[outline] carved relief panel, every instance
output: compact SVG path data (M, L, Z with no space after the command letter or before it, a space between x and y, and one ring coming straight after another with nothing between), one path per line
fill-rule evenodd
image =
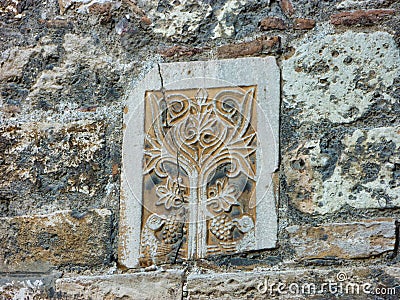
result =
M121 201L120 252L121 262L129 267L166 263L175 263L187 259L203 258L211 255L228 254L251 250L273 248L276 241L277 223L275 209L275 195L272 184L272 173L277 164L277 145L279 98L279 84L276 88L272 83L280 83L274 59L257 59L229 60L213 62L198 62L161 65L159 72L150 73L145 84L133 93L125 120ZM260 70L260 74L238 74L238 61L254 71ZM261 79L266 70L260 68L269 64L274 73L269 74L272 79L270 83ZM221 69L230 67L232 74L224 73ZM233 76L228 83L226 76ZM271 122L272 116L277 119Z
M154 91L146 93L145 112L145 124L143 198L141 249L141 258L146 261L163 262L175 261L184 258L204 257L209 254L230 253L253 249L255 242L254 228L256 199L255 188L257 136L256 131L255 96L256 86L248 87L232 87L168 91L164 92Z

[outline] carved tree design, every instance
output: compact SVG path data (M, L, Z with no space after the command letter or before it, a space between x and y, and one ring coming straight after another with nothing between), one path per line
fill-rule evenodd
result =
M153 121L146 136L144 159L144 174L154 174L164 183L156 184L157 206L163 206L166 211L176 210L188 212L189 234L188 257L204 257L207 251L207 220L213 220L209 225L214 236L225 242L233 239L233 229L235 225L241 233L246 234L253 229L240 230L242 222L254 227L252 217L243 214L241 219L233 219L223 214L232 211L232 207L241 207L239 202L240 192L237 185L229 183L229 179L244 175L249 180L255 180L256 173L255 166L256 134L251 122L254 115L254 100L255 86L244 90L237 88L229 88L217 91L213 97L209 97L208 90L200 89L191 95L187 92L174 92L167 95L153 92L148 95L151 115L147 116ZM216 173L223 169L223 177L217 178ZM217 227L224 222L228 225L223 228ZM236 244L232 242L228 248Z

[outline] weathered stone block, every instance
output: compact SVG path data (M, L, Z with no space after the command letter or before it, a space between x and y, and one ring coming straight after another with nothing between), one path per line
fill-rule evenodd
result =
M283 61L283 104L288 116L284 123L287 128L282 135L289 143L286 151L281 152L284 172L288 185L287 192L293 204L301 211L314 214L324 214L336 211L346 205L358 208L393 208L399 205L399 179L397 174L400 149L399 128L395 125L398 97L396 90L400 65L399 52L392 35L382 32L376 32L367 34L348 31L342 34L325 34L332 29L328 26L317 30L323 37L313 36L291 45L297 50L289 59ZM338 124L350 124L344 126Z
M395 0L341 0L340 2L335 5L339 9L350 9L373 8L388 7L395 2L397 1Z
M133 92L129 100L126 114L123 151L120 262L129 267L167 262L175 262L185 258L198 258L220 253L230 253L275 247L277 227L272 175L277 166L278 156L279 72L273 58L251 58L245 59L169 64L161 64L159 69L151 71Z
M343 150L329 176L321 172L321 168L329 170L329 164L333 164L331 154L322 148L322 141L311 140L284 154L284 160L285 172L289 185L293 187L289 193L295 206L301 211L309 213L319 213L323 214L339 210L342 206L347 205L357 208L394 208L400 206L400 179L398 175L400 151L400 127L380 127L367 130L356 130L350 135L344 135L340 142Z
M158 272L103 276L84 276L73 278L65 278L56 280L56 296L60 299L94 299L92 300L113 299L151 300L164 299L169 300L181 299L182 293L183 271L175 271Z
M383 219L376 219L350 223L340 223L324 224L316 227L310 226L299 226L297 225L286 228L290 236L290 242L293 246L298 258L303 259L325 258L329 257L349 259L350 258L365 258L384 253L389 251L393 251L395 247L396 234L395 223L394 219L388 218Z
M113 163L117 161L116 153L109 154L113 143L106 136L109 124L104 118L100 120L88 120L64 123L50 122L30 122L17 125L0 127L0 173L4 176L0 176L0 194L5 203L4 208L0 208L0 217L33 214L44 214L50 211L87 208L88 206L98 207L105 202L107 190L106 186L111 189L113 184L112 169Z
M54 291L54 287L55 279L61 276L61 273L57 272L48 274L32 274L28 275L18 274L7 274L1 273L2 270L0 269L0 299L3 300L16 299L14 300L25 299L52 299Z
M384 295L390 299L394 299L399 292L398 285L398 268L391 268L381 265L371 267L343 268L295 269L290 270L230 273L192 274L188 276L186 289L189 299L199 299L203 300L214 299L317 299L335 299L339 298L348 299L375 299L376 295Z
M283 61L282 68L284 104L288 107L299 110L297 117L301 123L306 122L319 122L322 117L334 123L348 123L362 116L376 100L375 93L377 89L387 97L388 101L396 102L390 91L398 75L400 65L399 52L394 39L390 34L384 32L358 33L348 31L341 34L329 34L323 33L323 37L316 35L292 44L297 52L287 60Z
M94 209L81 214L70 211L58 212L46 215L34 216L21 216L9 218L0 218L0 270L10 272L19 271L44 271L51 266L60 266L68 264L75 265L98 266L109 263L111 252L111 211L103 209Z

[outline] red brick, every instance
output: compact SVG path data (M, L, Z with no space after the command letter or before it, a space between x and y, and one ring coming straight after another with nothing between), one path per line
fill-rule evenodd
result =
M59 28L68 27L72 27L73 25L70 21L61 19L47 20L40 19L37 21L41 24L44 24L46 27L51 28Z
M112 8L112 4L109 2L107 3L95 3L90 6L89 5L88 11L89 9L89 13L96 14L109 14Z
M113 164L112 169L112 175L114 176L118 174L119 172L119 165L117 164Z
M286 29L286 26L283 20L279 18L273 17L269 17L264 19L260 22L260 24L261 30L265 30L280 29Z
M96 112L97 108L97 106L83 106L79 108L78 107L78 111L83 112Z
M151 19L146 16L144 16L141 18L141 22L146 25L151 25L152 23Z
M174 57L191 56L195 55L195 54L203 52L203 50L198 48L191 48L177 45L160 51L160 53L162 56L170 58L170 57Z
M289 16L293 15L294 11L292 4L290 1L291 0L282 0L280 1L279 2L280 6L282 10L285 14Z
M344 12L332 15L331 18L331 23L334 25L343 25L347 26L356 25L373 25L381 20L386 17L395 13L395 10L387 9L375 9L373 10L360 10L349 12Z
M217 52L218 58L234 58L270 52L280 47L280 38L276 36L270 38L264 37L254 40L250 42L245 42L237 44L231 44L222 46L218 48Z
M293 28L297 30L311 29L314 28L316 23L315 20L311 19L298 18L294 19L294 23Z

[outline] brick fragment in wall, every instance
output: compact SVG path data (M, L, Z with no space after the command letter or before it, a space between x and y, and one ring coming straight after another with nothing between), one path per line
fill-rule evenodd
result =
M395 14L395 10L389 9L377 9L373 10L360 10L348 12L342 12L331 16L331 23L334 25L342 25L346 26L359 25L363 25L365 26L370 25L374 25L378 23L382 20L387 17Z
M8 218L0 218L0 269L8 272L23 271L43 271L47 266L83 265L92 267L106 265L110 262L110 248L112 224L112 213L105 209L95 209L81 213L74 211L62 211L44 215L21 216Z
M297 30L301 30L310 29L314 28L316 23L315 20L311 19L297 18L293 20L293 28Z
M196 54L204 52L203 51L203 49L199 48L194 48L176 45L166 49L161 50L160 53L162 56L167 58L174 57L180 57L185 56L190 57Z
M285 228L289 234L291 243L298 259L335 258L349 259L362 258L366 258L384 253L395 249L396 232L395 220L391 218L374 219L350 223L337 223L323 224L319 226L300 226L296 225Z
M38 20L39 24L43 24L44 25L48 28L71 28L73 27L73 23L69 20L56 19L54 20Z
M277 29L281 30L286 29L286 26L283 20L279 18L275 17L269 17L262 20L261 19L260 26L261 30L272 30Z
M123 274L107 276L83 276L72 278L65 278L56 280L56 291L57 299L94 299L98 300L107 299L135 299L139 300L146 299L181 299L182 294L183 276L183 271L176 270L162 272L158 271L154 272L143 273Z
M292 4L290 0L280 0L279 3L282 10L286 15L291 16L293 15L294 11L293 5Z
M260 54L265 53L271 53L276 51L280 49L280 38L276 36L272 37L262 37L258 39L249 42L245 42L236 44L231 44L222 46L217 49L217 54L219 58L234 58L247 56Z

